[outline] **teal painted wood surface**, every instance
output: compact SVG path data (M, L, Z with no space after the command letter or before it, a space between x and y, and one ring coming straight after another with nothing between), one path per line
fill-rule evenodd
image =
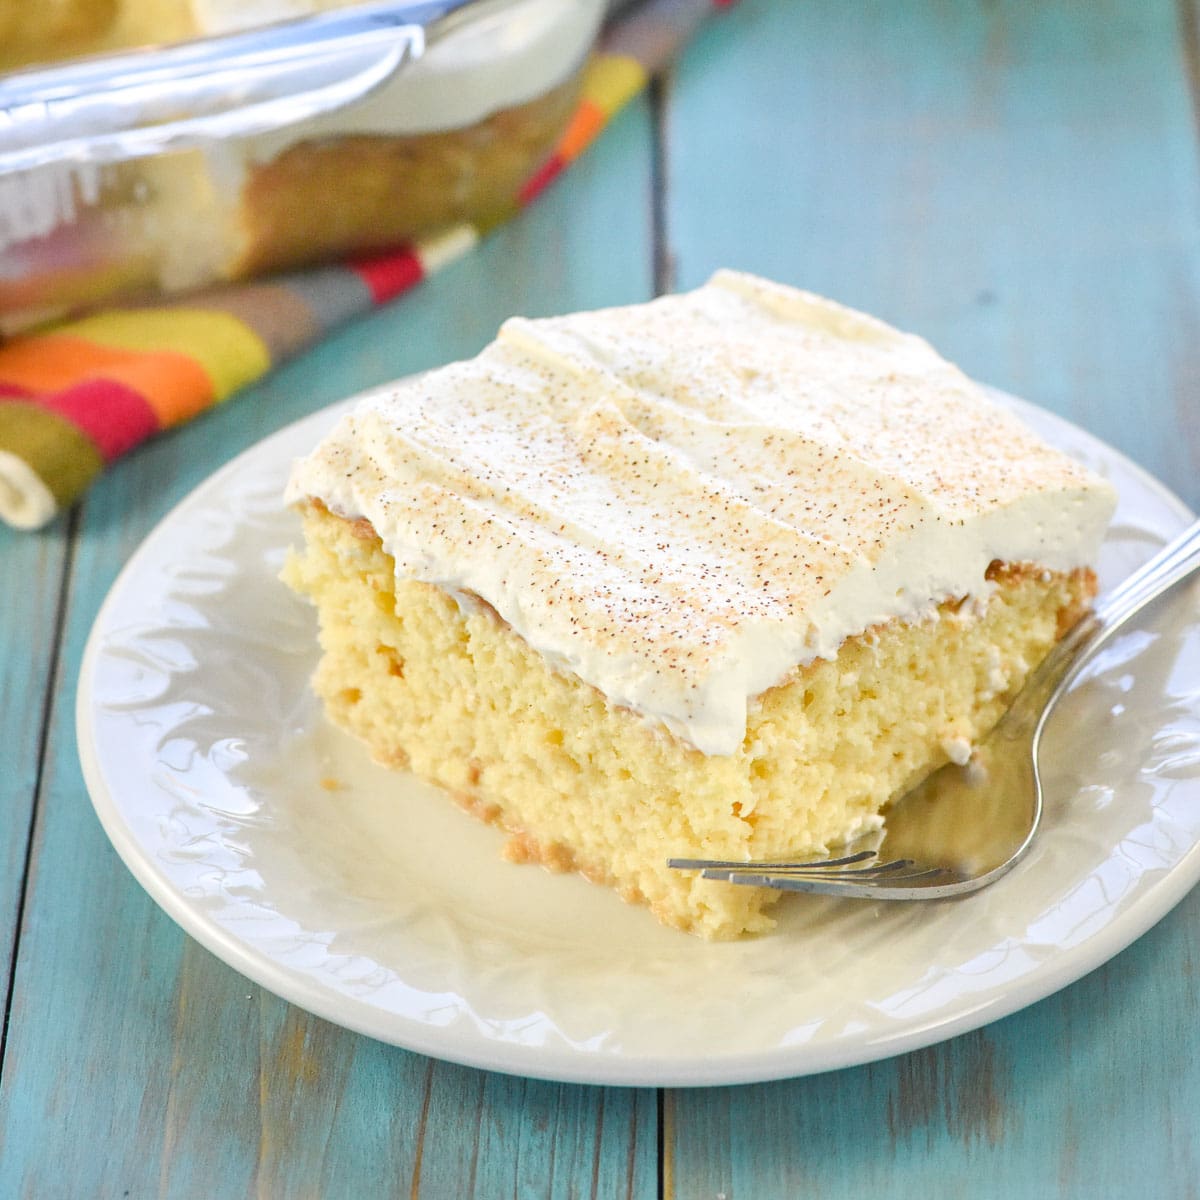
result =
M746 0L703 33L652 101L637 103L548 197L465 259L395 305L353 325L236 401L126 459L92 494L77 519L37 537L0 533L5 598L0 631L0 939L16 940L16 913L25 897L0 1074L0 1198L426 1197L606 1197L750 1200L816 1197L1187 1197L1200 1193L1200 1004L1195 975L1200 899L1195 893L1145 938L1084 980L1021 1014L916 1054L824 1076L759 1086L661 1093L538 1083L457 1067L370 1041L312 1017L250 984L180 932L132 881L92 817L75 756L72 703L84 639L107 587L148 528L220 463L286 422L359 389L477 351L504 317L643 300L658 286L696 284L718 265L742 266L825 292L923 333L976 376L1027 396L1090 427L1200 506L1200 198L1197 12L1165 3L1046 4ZM36 811L29 874L24 877L27 834Z
M45 716L45 701L57 655L55 649L67 550L64 516L52 530L34 537L0 529L0 562L3 572L4 599L0 619L0 732L0 963L4 964L0 982L7 991L33 812L33 803L42 762L42 738Z

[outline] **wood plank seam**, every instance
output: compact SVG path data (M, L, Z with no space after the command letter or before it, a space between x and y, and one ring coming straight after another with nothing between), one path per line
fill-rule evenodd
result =
M422 1161L433 1085L434 1061L432 1058L428 1061L424 1077L424 1091L417 1135L410 1186L410 1200L419 1200Z
M673 290L675 275L667 228L667 194L670 182L670 167L668 151L668 97L671 79L669 70L650 79L648 91L651 131L650 181L651 191L651 215L650 242L652 279L655 296L660 296ZM665 1089L657 1088L656 1096L656 1200L664 1200L664 1189L668 1166L665 1158L670 1152L664 1134L664 1120ZM631 1140L631 1154L636 1141L634 1136ZM633 1176L631 1160L630 1189Z
M664 1089L659 1089L657 1104L658 1146L658 1200L674 1200L675 1192L673 1174L674 1112L674 1097Z
M3 1016L0 1026L0 1083L3 1079L12 1007L14 1002L16 974L29 887L29 878L38 823L48 747L52 711L62 659L65 622L69 599L79 522L79 508L70 511L65 518L65 546L52 626L53 643L46 669L45 682L37 735L38 743L35 775L28 828L24 850L21 882L14 918L13 938L8 965Z
M651 78L648 90L652 136L650 171L651 195L651 266L654 292L657 297L674 290L674 266L667 234L667 209L666 198L669 185L670 165L668 150L668 105L669 75Z
M1179 55L1183 70L1183 76L1190 104L1193 138L1200 144L1200 3L1196 0L1176 0L1178 31ZM1196 403L1194 387L1185 383L1180 391L1179 412L1179 432L1190 453L1193 463L1200 443L1197 439ZM1196 507L1194 486L1179 492L1187 504Z
M603 1140L604 1110L604 1095L602 1091L598 1098L595 1127L595 1133L593 1137L592 1152L593 1162L590 1182L592 1200L598 1200L599 1186L600 1164Z
M1177 7L1180 31L1180 48L1184 71L1192 106L1194 122L1200 134L1200 17L1195 0L1177 0Z

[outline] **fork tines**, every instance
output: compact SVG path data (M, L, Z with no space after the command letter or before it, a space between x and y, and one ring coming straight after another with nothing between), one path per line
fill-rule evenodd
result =
M751 886L783 888L820 886L823 881L828 881L832 887L859 885L866 888L889 884L905 885L944 874L942 868L917 865L912 859L898 859L861 866L854 865L876 857L875 852L870 850L839 858L810 861L783 861L767 862L689 859L669 859L667 865L673 868L699 870L702 878Z
M758 872L769 871L785 871L801 869L815 869L820 870L842 867L876 857L876 851L865 850L849 856L805 862L795 860L779 861L715 860L673 858L668 860L668 867L683 869L719 869L732 871L745 870ZM862 868L869 871L878 868Z

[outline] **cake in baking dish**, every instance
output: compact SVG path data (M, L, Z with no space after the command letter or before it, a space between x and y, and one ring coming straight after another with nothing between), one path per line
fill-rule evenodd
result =
M362 98L321 115L298 118L253 136L211 138L196 148L111 164L70 161L0 179L0 328L19 328L52 315L119 295L173 292L219 281L239 280L418 242L420 259L427 271L515 210L526 187L557 144L576 109L606 0L506 0L469 7L432 27L422 54ZM0 0L0 70L222 35L353 6L349 0ZM97 100L75 105L77 133L85 136L107 109ZM596 70L620 73L629 65L612 62Z
M726 270L698 290L645 304L536 321L511 319L479 357L368 394L292 472L287 497L301 510L305 536L284 577L317 605L322 653L313 683L333 721L360 737L377 759L436 782L466 808L507 831L507 857L580 872L649 907L664 923L714 938L767 929L778 893L701 879L666 867L669 856L762 859L821 854L880 825L886 804L948 758L961 758L1008 704L1032 667L1087 606L1096 588L1091 564L1115 503L1110 486L1040 440L921 340L817 296Z

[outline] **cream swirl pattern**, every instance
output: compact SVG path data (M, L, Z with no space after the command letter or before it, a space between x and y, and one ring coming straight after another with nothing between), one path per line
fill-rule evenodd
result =
M749 700L816 658L831 658L845 639L892 619L933 619L938 604L950 598L986 599L993 560L1067 571L1092 563L1116 501L1109 484L1040 440L922 340L820 297L743 274L724 270L697 291L643 305L542 320L511 319L479 357L370 394L292 471L287 499L318 498L340 516L369 521L403 576L484 601L550 662L711 755L733 754L744 737Z

